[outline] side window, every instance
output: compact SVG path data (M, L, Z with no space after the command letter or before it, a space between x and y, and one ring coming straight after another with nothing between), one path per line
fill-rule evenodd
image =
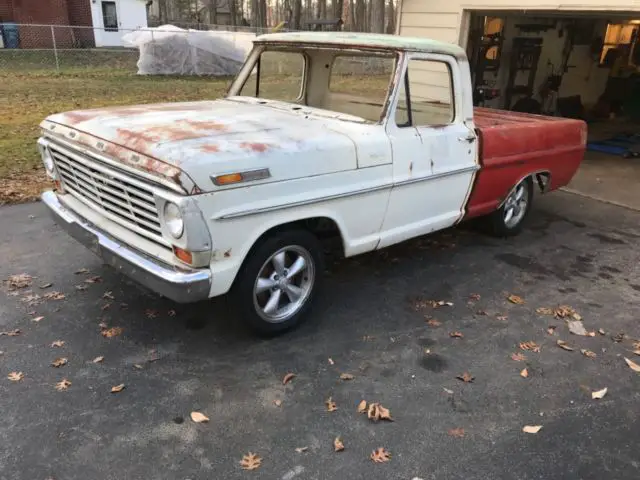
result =
M103 23L105 31L115 32L118 31L118 23L116 1L103 1L101 5L102 7Z
M423 126L444 125L452 123L455 117L454 97L452 76L448 63L430 60L410 59L405 74L405 78L400 89L396 114L396 124L401 127L412 126Z
M240 96L256 97L256 90L258 93L258 97L277 101L294 102L300 98L302 92L305 64L304 56L298 52L276 51L265 51L260 55L259 76L257 66L253 71L241 89ZM258 80L260 85L255 85Z

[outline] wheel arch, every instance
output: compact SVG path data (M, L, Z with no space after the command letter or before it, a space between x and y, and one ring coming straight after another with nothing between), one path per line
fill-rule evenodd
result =
M548 170L536 170L538 171L531 172L519 178L509 189L505 194L495 210L502 208L507 199L513 192L519 184L528 179L530 187L538 186L540 193L545 193L550 190L551 182L551 172Z

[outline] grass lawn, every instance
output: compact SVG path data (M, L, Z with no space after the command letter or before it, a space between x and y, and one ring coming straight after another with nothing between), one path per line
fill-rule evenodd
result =
M37 197L47 183L35 142L39 135L39 123L48 115L62 111L120 105L213 99L223 96L231 79L221 79L186 77L143 77L121 70L109 71L104 69L80 70L57 74L51 70L36 71L16 70L0 72L0 204L27 201Z

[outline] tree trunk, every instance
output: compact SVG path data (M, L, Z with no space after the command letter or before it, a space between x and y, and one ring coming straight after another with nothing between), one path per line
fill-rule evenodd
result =
M393 0L388 0L387 11L387 22L386 33L391 34L395 34L396 22L396 14L394 6Z
M258 5L259 0L250 0L250 11L251 9L250 22L252 27L258 27L259 25L259 3Z
M290 29L297 30L301 30L301 18L302 0L293 0L293 10L291 23L289 26Z
M217 4L218 0L209 0L209 23L214 24L212 25L217 25L218 21L217 10Z
M333 8L333 17L334 19L343 18L344 0L333 0L332 4Z
M371 5L371 31L377 33L384 33L385 29L384 15L385 7L385 0L372 0Z
M236 0L228 0L229 4L230 24L230 25L235 27L237 24L236 2Z
M355 0L355 12L353 21L354 23L354 30L360 32L365 31L366 9L365 0Z
M266 0L259 0L259 25L262 29L267 27L267 9Z

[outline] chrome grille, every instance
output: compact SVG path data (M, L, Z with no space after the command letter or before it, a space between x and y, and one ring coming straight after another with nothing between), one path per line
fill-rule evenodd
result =
M170 246L162 237L160 222L152 190L139 181L131 180L128 176L102 164L84 155L74 152L50 143L49 148L60 176L64 189L108 218L131 230L164 246Z

